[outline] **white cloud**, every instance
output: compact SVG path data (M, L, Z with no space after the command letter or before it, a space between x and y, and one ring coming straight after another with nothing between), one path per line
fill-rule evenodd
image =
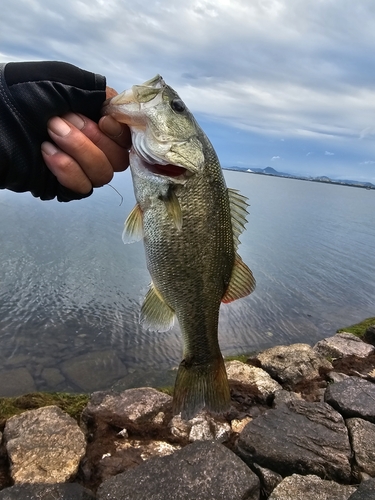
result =
M373 160L367 160L359 163L362 165L370 165L375 164L375 161Z
M274 156L271 158L271 161L277 160L282 158L279 156Z
M324 154L327 156L331 156L335 155L335 153L327 151L326 150Z

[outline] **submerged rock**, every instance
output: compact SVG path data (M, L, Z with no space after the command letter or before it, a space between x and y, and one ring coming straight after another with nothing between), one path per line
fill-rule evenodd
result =
M223 446L215 442L196 442L166 457L152 459L137 467L114 477L104 482L100 487L97 494L98 500L104 500L110 498L118 500L141 500L148 498L155 500L229 500L244 500L259 500L259 479L235 454Z
M11 475L15 483L57 483L70 480L77 472L80 461L85 454L86 446L86 441L83 433L78 426L76 421L56 406L50 406L28 411L8 419L5 426L4 435L7 451L11 464Z

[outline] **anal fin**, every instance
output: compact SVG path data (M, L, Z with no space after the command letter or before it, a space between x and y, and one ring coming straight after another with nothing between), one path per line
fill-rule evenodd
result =
M251 270L248 267L242 260L240 256L236 254L235 262L233 268L229 284L223 297L222 300L223 303L228 303L241 298L245 297L254 291L256 282Z
M173 326L175 313L165 301L155 287L152 282L148 291L145 297L142 307L141 306L140 321L141 325L146 329L158 331L167 331Z

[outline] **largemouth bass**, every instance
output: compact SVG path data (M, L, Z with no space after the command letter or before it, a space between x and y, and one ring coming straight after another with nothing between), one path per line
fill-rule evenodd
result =
M173 410L187 420L204 408L215 413L224 413L230 406L230 392L224 363L218 341L218 320L221 301L227 303L250 294L255 288L255 277L236 252L246 220L248 200L238 192L226 187L218 158L209 140L176 92L164 82L160 75L140 85L136 85L111 99L105 106L104 112L129 125L132 135L132 148L130 154L130 165L137 204L126 220L123 237L124 243L143 239L148 267L152 282L141 309L140 320L144 327L161 331L169 330L176 316L184 339L183 358L176 377L173 400Z

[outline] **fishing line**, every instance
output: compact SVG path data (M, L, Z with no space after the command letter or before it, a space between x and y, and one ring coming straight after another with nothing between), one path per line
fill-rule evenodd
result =
M121 197L121 201L119 205L120 206L122 205L124 197L123 199L123 197L116 188L115 188L110 184L106 184L110 187Z

